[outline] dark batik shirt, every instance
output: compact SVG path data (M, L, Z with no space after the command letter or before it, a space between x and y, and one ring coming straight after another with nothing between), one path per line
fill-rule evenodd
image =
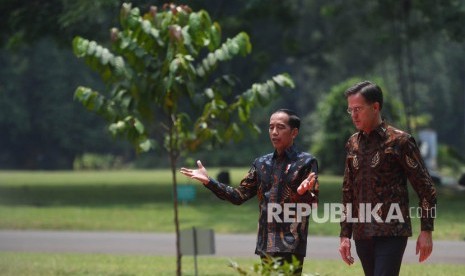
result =
M285 252L303 255L305 256L306 252L309 216L303 216L300 221L288 222L284 222L283 214L280 214L281 223L274 218L268 223L268 203L280 204L284 210L284 203L306 203L305 207L317 202L318 195L318 191L311 192L307 192L301 196L296 191L303 180L312 172L317 173L318 168L317 161L313 156L307 153L298 151L293 145L291 148L287 149L283 155L278 157L276 152L265 155L256 159L248 173L237 188L232 187L212 179L206 186L220 198L231 202L238 205L257 195L259 203L259 213L258 234L255 254L261 255L279 252ZM294 207L293 211L297 211Z
M421 216L421 230L432 231L434 223L436 200L436 192L431 178L425 166L414 138L408 134L383 122L382 124L368 134L361 132L356 133L350 137L346 145L347 154L345 164L345 170L343 184L343 196L342 200L345 207L345 214L354 218L358 218L358 222L342 221L340 236L349 238L353 235L354 240L367 239L374 236L412 236L412 231L410 215ZM415 209L410 211L408 193L407 178L419 197L419 208L413 207ZM373 211L381 221L371 219L371 223L367 223L367 216L360 215L361 203L366 213ZM352 204L352 213L347 207L348 202ZM366 202L373 208L367 212L367 207ZM374 208L378 203L382 203L381 208ZM361 222L359 217L364 217L365 222ZM394 214L398 219L390 219Z

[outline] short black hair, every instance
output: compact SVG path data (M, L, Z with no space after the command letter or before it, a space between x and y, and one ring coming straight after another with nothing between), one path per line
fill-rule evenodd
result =
M373 103L378 102L380 106L380 110L382 109L383 105L383 94L381 88L376 84L370 81L364 81L357 83L348 89L344 92L345 97L347 98L352 95L359 93L363 96L368 103Z
M277 110L272 114L279 113L284 113L288 115L289 116L289 120L288 123L291 128L296 128L300 130L300 121L301 121L299 117L294 111L289 109L282 108Z

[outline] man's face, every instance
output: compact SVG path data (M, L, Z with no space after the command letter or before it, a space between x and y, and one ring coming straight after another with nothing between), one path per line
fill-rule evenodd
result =
M279 112L273 114L270 118L269 129L269 133L271 141L275 149L280 153L281 153L288 148L292 146L294 138L298 135L298 128L291 129L288 123L289 121L289 116L285 113Z
M347 98L348 102L348 110L351 111L351 118L354 125L357 129L368 133L379 125L379 103L367 103L364 97L359 93L355 94L351 95Z

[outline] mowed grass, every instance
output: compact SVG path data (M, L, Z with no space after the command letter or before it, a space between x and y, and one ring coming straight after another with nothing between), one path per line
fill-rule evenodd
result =
M172 177L169 169L148 171L65 172L0 172L0 229L40 229L69 230L173 232ZM166 256L140 256L130 255L28 253L0 252L0 275L109 275L175 275L176 261L174 257ZM193 202L180 204L180 227L185 228L193 226L214 229L216 233L255 233L258 213L256 198L240 206L234 206L217 198L199 184L177 174L179 184L196 185L197 199ZM465 194L439 187L439 199L438 216L436 223L435 239L462 240L465 236L465 224L462 213ZM305 262L304 273L324 275L363 275L362 269L359 263L349 267L339 260L309 260ZM465 275L465 266L448 264L414 264L404 263L400 275ZM230 259L221 257L199 256L198 261L199 275L240 275L227 265ZM340 201L341 177L320 175L321 187L320 204ZM335 223L314 224L310 225L310 235L338 235L339 225ZM258 262L257 258L230 258L248 271ZM183 257L183 275L195 275L193 257ZM229 169L233 183L238 183L248 170L245 168ZM419 228L418 220L414 220L415 237ZM411 206L416 206L417 200L412 192ZM210 175L214 176L218 173L218 169L210 169Z
M149 170L139 171L72 172L28 172L6 171L0 172L0 229L38 229L71 230L169 232L174 232L172 178L170 170ZM197 196L195 201L179 204L180 229L192 227L211 228L217 233L256 233L258 213L257 198L252 199L240 206L236 206L217 198L199 183L188 179L178 172L176 176L179 184L195 186ZM463 240L465 236L465 222L463 215L465 193L438 186L438 208L434 234L434 239L453 240ZM320 175L320 207L325 203L339 203L341 196L341 176ZM339 223L315 223L311 221L309 234L339 236ZM233 186L237 184L247 172L248 168L233 168L229 170ZM411 206L416 208L418 201L415 193L411 191ZM419 219L413 219L415 237L419 234ZM216 176L219 169L209 169L210 176ZM320 208L319 217L324 209Z
M0 172L0 228L17 229L49 229L98 230L168 232L174 231L172 177L169 169L149 171L74 172ZM197 196L195 202L186 203L180 202L179 206L180 224L182 228L194 226L203 227L213 227L220 232L249 232L256 227L257 215L257 206L253 199L239 208L218 199L198 183L187 179L183 175L177 174L179 184L195 185ZM216 169L211 171L214 176Z
M25 253L0 253L0 260L1 276L43 276L66 275L87 275L124 276L135 275L139 276L150 275L175 275L176 263L175 257L120 255L94 254L61 254ZM198 268L198 275L211 276L241 275L228 266L231 261L236 262L239 266L247 271L252 275L257 275L252 272L253 265L258 263L257 258L230 258L201 256L197 258ZM341 261L315 260L305 260L303 272L308 275L340 275L353 276L364 275L360 263L356 263L350 267ZM413 276L422 275L440 276L465 275L465 266L448 264L411 264L407 263L402 265L400 275L409 275ZM187 276L195 275L195 270L193 257L183 257L182 274Z

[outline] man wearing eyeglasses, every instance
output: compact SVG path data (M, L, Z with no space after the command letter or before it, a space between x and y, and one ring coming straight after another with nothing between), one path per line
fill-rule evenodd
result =
M345 91L345 96L348 102L348 112L358 132L351 136L346 145L346 153L345 168L342 191L342 202L344 206L344 217L341 222L340 241L339 251L343 260L350 265L354 262L351 252L351 246L350 237L354 239L357 254L362 264L365 275L399 275L402 260L408 237L412 235L410 216L416 216L410 213L407 182L407 178L419 197L419 215L421 222L421 230L416 245L416 253L421 263L431 255L433 245L432 240L436 203L436 192L431 178L425 166L414 138L407 133L391 126L382 119L381 112L383 105L383 94L379 86L369 81L364 81L354 85Z

